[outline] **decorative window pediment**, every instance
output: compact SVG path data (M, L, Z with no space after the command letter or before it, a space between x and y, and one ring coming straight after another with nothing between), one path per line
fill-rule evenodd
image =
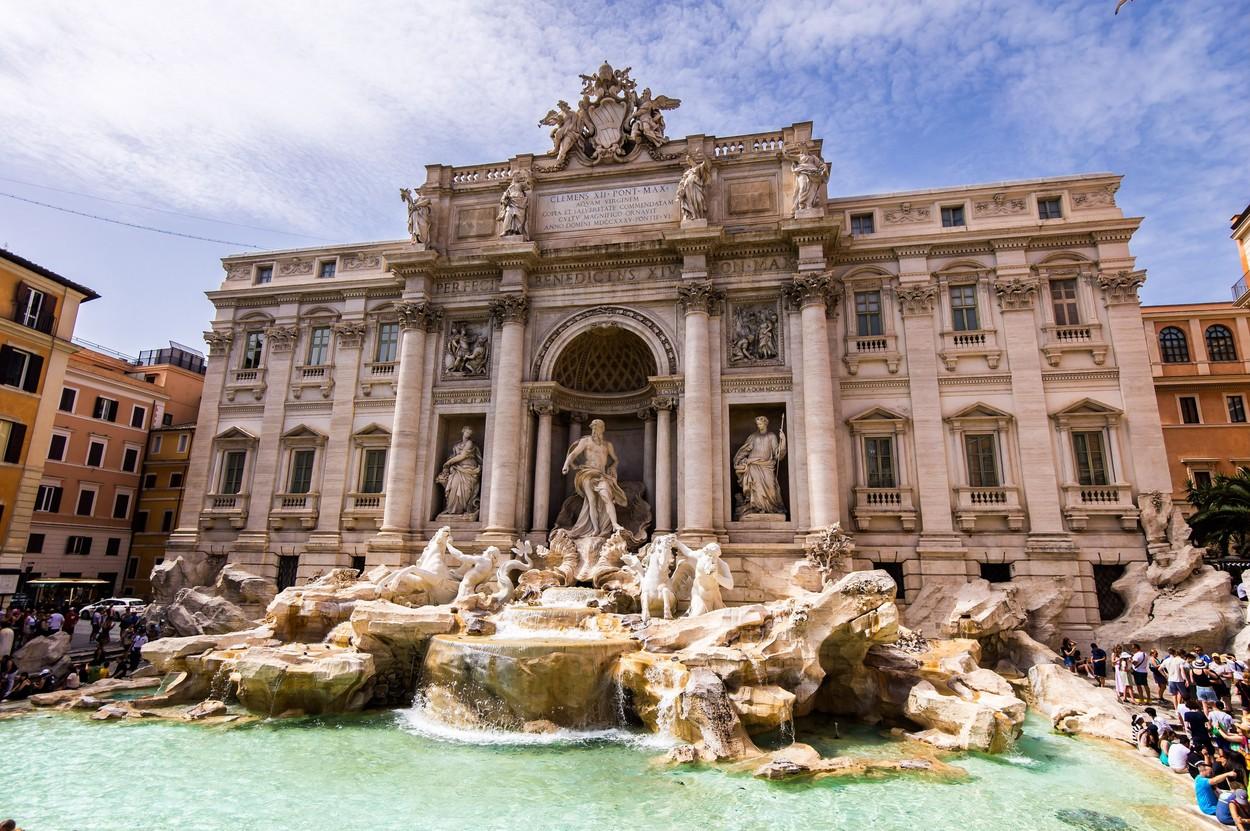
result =
M284 433L281 437L283 443L288 446L313 446L317 447L322 446L327 442L327 436L303 424L301 424Z
M897 432L905 428L911 419L904 415L884 407L877 406L846 421L854 433L878 432L882 431Z
M950 416L946 417L946 421L953 426L965 429L970 429L979 426L989 428L1004 428L1014 419L1010 414L985 403L979 402L967 407Z

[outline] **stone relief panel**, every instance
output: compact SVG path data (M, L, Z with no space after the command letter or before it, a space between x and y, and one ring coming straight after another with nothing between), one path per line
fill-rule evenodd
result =
M495 206L488 206L460 208L456 213L455 232L457 239L467 239L491 236L495 232L496 212Z
M252 268L251 264L241 263L231 264L227 269L227 280L247 280L251 278Z
M1114 196L1119 187L1113 184L1097 190L1082 192L1075 192L1071 194L1072 207L1076 210L1090 209L1104 207L1115 207L1115 201Z
M995 193L989 201L979 201L974 204L974 214L979 217L988 217L1021 214L1026 211L1026 201L1022 198L1008 198L1004 193Z
M884 211L885 224L902 224L928 222L931 217L931 208L927 206L916 206L909 202L903 202L896 208Z
M781 319L777 300L753 302L732 302L730 324L726 332L728 366L741 367L775 365L782 363L782 334Z
M725 213L729 216L744 216L758 214L774 214L778 213L777 200L777 184L774 177L742 180L733 180L725 183Z
M376 269L381 268L381 257L376 254L365 252L353 252L343 256L341 262L341 267L343 271L356 271Z
M280 264L278 272L280 276L299 276L310 275L313 270L313 260L297 257L292 259L284 261Z
M486 319L448 321L444 339L445 345L443 359L443 379L454 380L476 378L484 378L488 375L491 331L490 322Z

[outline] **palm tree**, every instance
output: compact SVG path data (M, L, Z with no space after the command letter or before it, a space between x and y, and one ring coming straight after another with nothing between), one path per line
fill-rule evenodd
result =
M1188 500L1197 510L1188 520L1191 527L1193 545L1214 547L1222 558L1250 555L1250 548L1247 544L1250 539L1250 468L1240 467L1235 475L1217 475L1208 485L1198 486L1191 481L1187 483Z

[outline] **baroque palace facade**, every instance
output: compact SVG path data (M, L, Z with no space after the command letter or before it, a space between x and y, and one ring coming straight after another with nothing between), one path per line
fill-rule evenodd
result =
M579 485L564 471L567 451L598 419L613 447L631 522L693 541L719 540L736 579L731 602L771 597L814 532L838 521L854 537L856 565L885 567L898 579L905 602L926 585L969 579L1064 579L1075 588L1063 624L1074 632L1099 624L1099 595L1126 564L1147 557L1137 506L1141 495L1171 490L1137 291L1143 280L1128 245L1141 220L1124 216L1115 199L1119 176L1097 174L853 197L827 196L828 166L807 122L754 136L666 138L662 113L679 102L636 92L629 75L606 66L585 80L580 106L551 111L552 153L464 167L429 165L423 186L405 194L411 239L228 257L208 341L210 357L183 509L168 549L214 551L285 586L336 566L411 563L435 529L449 524L459 546L540 542L577 516ZM763 500L748 473L754 446L769 448L762 463L778 492Z

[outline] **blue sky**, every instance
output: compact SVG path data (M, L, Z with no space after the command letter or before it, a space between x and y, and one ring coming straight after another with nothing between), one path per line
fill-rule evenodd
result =
M538 119L605 58L683 105L668 118L669 134L734 135L811 119L832 163L831 194L857 194L1108 170L1127 175L1117 199L1127 213L1147 218L1132 247L1150 277L1142 297L1153 303L1226 299L1240 271L1227 220L1250 201L1250 101L1245 72L1250 6L1243 0L1134 0L1113 17L1114 0L856 0L655 4L628 3L165 2L7 4L0 26L0 192L130 222L266 248L401 238L405 219L396 188L423 181L425 164L489 162L550 147ZM131 354L173 339L196 345L213 312L203 293L222 281L219 258L243 247L183 239L88 220L0 196L0 244L98 290L104 297L83 308L78 334ZM203 220L106 202L49 188L200 216Z

